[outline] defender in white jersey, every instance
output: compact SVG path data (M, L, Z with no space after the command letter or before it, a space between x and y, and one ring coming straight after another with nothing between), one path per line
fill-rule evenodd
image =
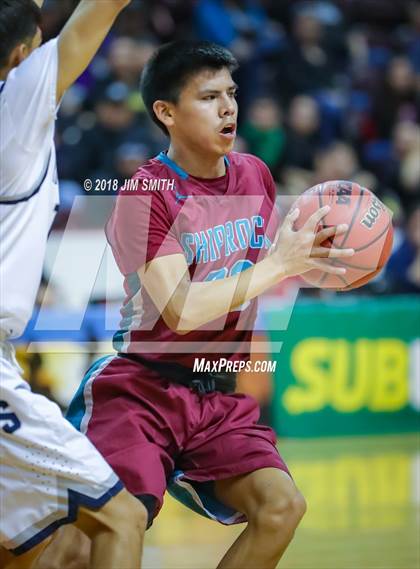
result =
M59 201L56 160L53 138L57 106L65 90L83 71L94 55L118 14L131 0L82 0L59 37L39 47L41 40L39 25L41 0L1 0L0 9L0 336L0 435L1 443L0 466L0 545L20 557L3 553L7 568L32 566L42 549L42 543L60 525L73 522L92 539L91 567L114 569L118 567L136 568L140 567L142 527L147 523L144 507L123 488L119 479L92 444L63 418L58 407L46 398L32 393L21 375L10 340L22 333L31 315L40 282L47 238Z

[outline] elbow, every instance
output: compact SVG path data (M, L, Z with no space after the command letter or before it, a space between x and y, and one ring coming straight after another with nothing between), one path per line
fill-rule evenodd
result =
M192 320L186 312L185 310L177 310L177 307L171 307L167 307L163 313L162 316L165 323L171 331L178 335L182 336L187 334L191 332L200 326Z
M113 2L114 9L119 13L120 12L130 4L132 0L112 0Z
M174 327L173 326L172 331L176 333L177 335L182 336L186 335L192 331L194 330L192 329L181 329L178 327Z
M133 0L108 0L109 4L108 9L110 9L119 13L120 12L129 5L132 1ZM93 1L99 3L97 4L102 4L104 0L94 0ZM89 0L89 4L91 2L92 0Z

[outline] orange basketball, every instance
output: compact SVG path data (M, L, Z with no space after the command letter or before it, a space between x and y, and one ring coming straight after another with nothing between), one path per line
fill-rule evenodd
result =
M323 246L339 248L355 248L355 255L347 259L333 259L329 261L339 266L344 266L347 270L346 275L333 275L316 269L303 274L302 278L308 283L316 287L343 290L348 290L360 287L368 282L379 273L389 258L391 252L393 239L392 214L388 208L369 190L349 181L329 181L313 187L302 194L294 204L300 211L299 217L295 224L295 229L299 229L316 210L326 205L330 206L331 210L323 219L319 229L346 223L349 227L346 233L324 242Z

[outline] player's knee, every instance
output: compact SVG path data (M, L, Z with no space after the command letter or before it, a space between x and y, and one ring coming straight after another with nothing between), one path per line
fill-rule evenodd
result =
M306 501L297 489L294 489L287 494L280 497L271 497L260 504L253 520L249 520L258 527L258 529L267 533L275 534L279 532L285 533L294 532L299 523L306 511Z
M298 491L297 490L293 498L293 511L298 523L299 523L305 514L307 510L307 506L306 501L303 495Z
M88 569L90 550L90 541L84 533L72 525L64 525L54 534L51 541L48 545L35 566L44 569L60 569L66 568Z
M120 532L125 534L130 533L143 533L147 526L147 511L142 503L128 492L123 491L104 506L104 512L106 519L105 524L116 532Z
M79 509L79 516L76 525L93 540L98 533L108 532L122 537L135 539L143 534L147 526L147 512L143 504L125 490L104 505L101 509L96 511L83 508Z

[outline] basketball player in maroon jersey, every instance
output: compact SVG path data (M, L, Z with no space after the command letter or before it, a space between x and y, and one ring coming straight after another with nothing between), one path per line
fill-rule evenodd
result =
M166 489L190 508L224 524L247 522L246 528L222 559L219 568L274 568L286 549L305 511L305 503L276 448L276 436L270 428L258 424L259 407L251 397L235 392L235 369L248 358L258 296L279 281L317 267L336 275L346 272L325 259L351 256L353 251L325 248L320 243L347 227L316 229L329 208L319 209L298 232L292 227L300 212L291 211L278 231L279 221L274 205L276 188L267 166L254 156L233 152L237 121L236 86L231 75L237 63L229 51L210 43L178 42L161 47L148 63L142 77L142 95L152 119L170 137L170 148L140 168L131 182L121 190L106 230L116 261L125 279L126 299L122 308L121 330L113 337L117 354L101 359L89 369L70 407L68 417L75 426L88 435L128 488L147 507L150 525L161 508ZM202 372L194 371L197 358L209 363Z

